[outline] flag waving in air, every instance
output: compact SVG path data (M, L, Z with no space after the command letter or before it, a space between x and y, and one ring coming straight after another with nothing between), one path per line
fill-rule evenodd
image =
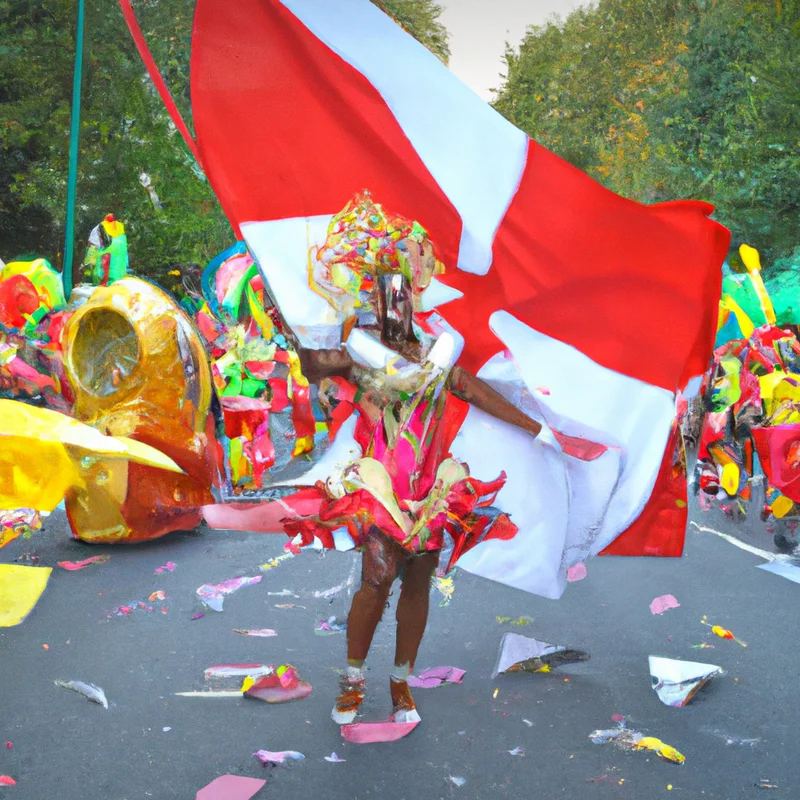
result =
M563 589L565 567L605 548L617 554L680 555L686 518L685 488L673 471L675 393L707 369L715 336L722 264L730 233L710 218L712 207L702 202L676 202L645 206L615 195L529 138L468 89L432 54L367 0L196 0L190 81L196 144L203 167L228 216L253 252L289 325L306 346L338 346L340 331L334 310L308 288L308 248L323 241L328 220L365 187L384 206L425 226L448 269L430 289L430 303L464 339L460 362L546 425L538 440L472 409L453 447L454 455L488 476L505 470L510 477L497 502L521 529L512 541L482 543L462 557L459 566L526 590L557 597ZM591 457L564 442L594 442Z

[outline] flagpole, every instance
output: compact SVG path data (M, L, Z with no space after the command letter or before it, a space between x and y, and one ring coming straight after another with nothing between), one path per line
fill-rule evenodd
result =
M64 256L62 264L62 278L65 297L69 298L73 283L73 260L78 154L79 137L84 28L84 0L78 0L78 10L76 34L76 45L73 81L69 153L69 157L65 235Z

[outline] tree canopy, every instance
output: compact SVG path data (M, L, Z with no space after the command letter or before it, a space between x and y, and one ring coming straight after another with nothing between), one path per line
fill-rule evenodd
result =
M133 272L154 277L169 288L176 281L168 275L176 266L204 263L231 244L233 234L211 188L163 108L133 43L116 0L85 0L85 44L76 222L75 267L82 261L87 233L109 212L127 224ZM64 237L70 108L77 8L76 0L0 0L0 255L5 261L27 252L45 256L60 268ZM184 119L190 126L189 59L193 2L189 0L136 0L135 7L144 33ZM438 19L442 9L432 0L375 0L377 4L444 61L449 56L447 32Z
M493 104L501 113L545 145L620 194L645 202L685 197L707 199L716 205L718 219L732 229L735 242L746 241L763 251L765 265L800 263L798 227L800 208L800 0L599 0L565 17L528 30L520 44L506 48L507 74ZM179 265L202 264L231 243L232 232L207 181L169 119L143 67L115 0L86 0L86 29L75 256L80 263L87 233L109 211L128 224L133 270L169 285L168 273ZM38 253L60 266L63 247L71 86L77 0L0 0L0 254L6 261L22 253ZM184 118L190 123L189 70L192 0L134 0L142 28ZM440 19L442 7L434 0L372 0L445 62L449 55L448 34Z
M618 193L645 202L679 198L704 199L716 204L716 217L733 231L734 242L746 241L766 254L765 261L786 260L800 241L800 81L796 80L800 63L800 0L602 0L528 31L520 45L506 48L507 73L494 107L529 134Z

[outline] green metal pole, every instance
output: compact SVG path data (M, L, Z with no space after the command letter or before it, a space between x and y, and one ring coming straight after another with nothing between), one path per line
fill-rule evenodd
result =
M72 99L69 153L69 158L64 255L62 266L62 278L65 296L68 298L71 292L73 283L73 254L79 141L82 72L84 28L84 0L78 0L78 11L76 35L76 44Z

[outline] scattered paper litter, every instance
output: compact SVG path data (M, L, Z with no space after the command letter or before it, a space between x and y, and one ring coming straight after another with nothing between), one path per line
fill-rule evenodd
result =
M567 582L576 582L585 579L587 575L587 569L584 562L580 562L568 568L567 573Z
M717 665L651 656L649 656L649 666L654 690L663 704L673 707L684 707L691 701L698 691L708 684L712 678L723 674L723 670Z
M413 688L435 688L446 683L461 683L466 672L465 670L455 667L449 666L442 666L426 669L417 676L410 676L408 679L408 685Z
M337 622L336 616L331 616L325 620L319 620L315 626L314 633L318 635L330 635L338 633L345 632L347 628L347 622Z
M8 775L0 775L0 786L16 786L16 781Z
M491 677L495 678L498 674L523 671L530 672L548 671L552 668L567 664L588 661L591 655L582 651L569 649L560 645L555 645L518 634L512 633L506 633L501 640L497 661Z
M380 743L396 741L408 735L415 729L419 722L399 723L391 721L372 723L358 723L341 726L342 737L349 742L359 744Z
M108 711L108 702L103 689L93 684L87 683L80 681L72 681L54 680L55 685L79 693L85 697L91 702L101 705Z
M264 628L262 629L234 629L234 632L239 634L260 637L272 637L277 636L276 630Z
M661 615L667 610L668 610L680 607L680 604L674 596L670 594L667 594L654 598L650 605L650 610L653 615Z
M159 567L154 570L154 574L162 574L166 572L173 572L176 568L176 564L169 560L166 564Z
M713 634L723 639L735 641L743 647L748 647L747 643L738 639L733 633L733 632L719 625L714 625L708 621L707 615L701 619L701 624L711 627Z
M624 749L633 750L650 750L663 759L676 764L681 764L685 763L685 757L673 747L654 737L646 736L642 733L625 728L624 722L615 728L593 731L589 736L590 740L596 744L613 743Z
M454 785L458 787L462 787L466 782L466 778L459 776L454 776L450 775L449 779Z
M282 764L289 760L302 760L306 757L302 753L295 751L279 751L275 752L261 749L255 752L253 756L258 758L265 767L268 764Z
M528 625L534 621L533 617L527 616L521 616L515 619L508 617L496 616L497 624L509 624L520 627Z
M218 584L205 584L197 589L197 595L206 606L212 610L219 612L223 611L224 598L228 595L242 588L254 585L262 581L263 577L261 575L252 577L239 577L227 580Z
M325 756L324 758L327 762L336 763L343 763L347 760L339 757L336 752L332 752L330 756Z
M283 703L306 698L312 694L312 686L300 679L294 667L290 665L281 665L276 668L272 667L273 672L258 679L255 683L244 690L244 697L271 703Z
M84 568L96 563L99 564L107 563L110 559L110 555L98 555L79 561L64 561L58 562L58 566L69 571L76 571Z
M217 778L205 787L197 792L195 800L250 800L266 785L266 781L237 775L225 775Z
M800 584L800 567L792 563L781 561L777 561L759 565L758 568L763 570L785 578L793 582Z
M511 755L514 756L524 756L525 754L524 750L523 748L518 746L511 750L506 751Z
M205 680L238 677L244 677L259 678L273 673L275 669L271 666L262 664L222 664L214 665L205 669Z

